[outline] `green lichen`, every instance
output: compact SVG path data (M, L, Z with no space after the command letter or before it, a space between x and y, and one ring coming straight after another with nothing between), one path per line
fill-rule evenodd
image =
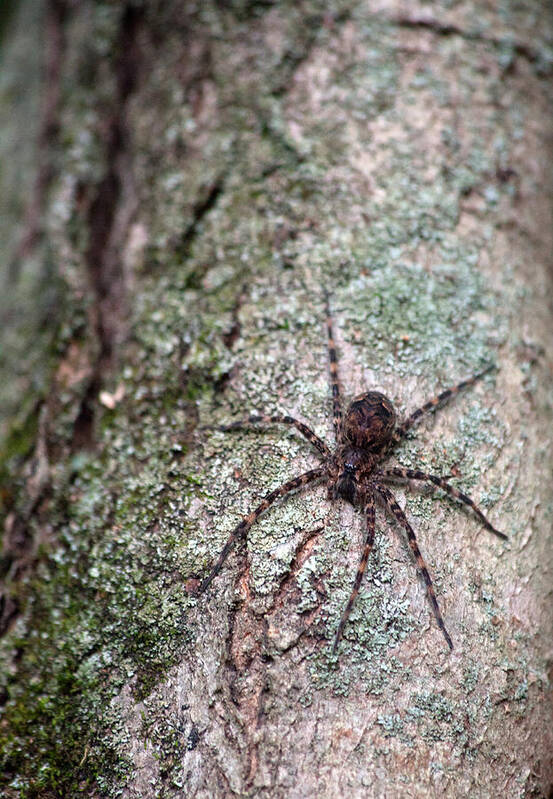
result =
M377 719L377 723L380 727L385 738L394 737L400 737L404 731L404 724L400 714L390 714L388 715L379 715Z
M426 740L442 740L446 734L454 719L454 704L441 694L422 693L411 696L411 704L405 713L420 726L422 720L423 728L419 731ZM429 726L428 719L432 717L433 723Z

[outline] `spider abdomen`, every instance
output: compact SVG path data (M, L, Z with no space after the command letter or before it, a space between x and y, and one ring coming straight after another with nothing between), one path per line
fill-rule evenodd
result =
M396 421L396 414L392 402L383 394L374 391L370 391L355 398L349 407L345 417L343 433L344 439L357 448L372 452L378 452L388 443L393 433Z

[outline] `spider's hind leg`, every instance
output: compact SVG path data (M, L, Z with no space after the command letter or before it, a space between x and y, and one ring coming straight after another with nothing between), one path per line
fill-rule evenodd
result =
M503 540L508 540L508 536L496 529L488 520L476 504L470 497L453 487L444 478L426 473L419 470L414 470L401 467L394 467L380 472L378 476L382 478L401 478L431 482L448 494L458 500L472 509L485 527L487 529Z
M388 509L407 533L409 544L415 558L417 566L422 575L425 582L427 595L433 610L437 623L441 630L450 649L453 650L453 644L442 617L433 587L432 581L424 560L418 546L415 534L404 513L399 506L392 493L382 484L379 483L374 486L383 499Z
M349 599L341 618L335 638L332 650L333 654L336 652L348 619L359 591L366 568L369 556L373 546L375 531L375 507L374 496L370 494L367 501L365 509L366 517L366 536L365 545L362 553L352 591Z

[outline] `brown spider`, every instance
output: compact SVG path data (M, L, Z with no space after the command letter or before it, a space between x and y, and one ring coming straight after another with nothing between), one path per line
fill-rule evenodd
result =
M326 301L329 363L333 403L333 421L337 444L334 452L306 425L293 417L281 415L250 416L247 420L234 423L218 429L231 430L254 424L271 424L280 423L293 426L317 449L322 459L322 464L286 482L266 495L262 502L242 519L230 535L217 560L198 588L197 594L205 591L220 570L236 542L245 538L249 530L263 512L269 508L277 499L306 486L324 480L328 488L328 499L333 500L339 497L364 510L366 521L366 539L350 598L342 615L334 640L333 654L337 648L360 587L374 539L375 529L375 499L379 499L405 531L418 568L425 581L427 594L435 616L449 647L453 650L453 644L442 617L427 567L419 549L413 529L390 490L383 483L387 481L401 479L428 481L471 508L486 528L502 539L507 539L506 535L494 528L471 498L450 485L446 478L403 467L380 468L392 450L405 436L407 432L425 413L432 411L491 370L492 366L444 391L410 414L403 422L396 426L396 414L392 402L380 392L372 391L361 394L352 401L343 417L336 350L333 335L328 297Z

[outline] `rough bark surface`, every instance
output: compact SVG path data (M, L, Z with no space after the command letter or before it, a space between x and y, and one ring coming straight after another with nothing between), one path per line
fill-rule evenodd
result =
M2 345L0 363L2 550L0 784L4 796L193 797L549 797L553 783L552 616L552 352L551 13L541 4L375 2L76 2L23 0L6 8L2 25L2 171ZM258 411L293 413L332 443L323 289L331 296L345 396L373 387L391 397L401 415L493 360L499 368L419 427L391 462L450 475L510 538L505 546L441 493L398 485L394 491L417 533L455 649L450 653L436 625L401 531L379 509L375 552L336 657L330 646L357 567L363 533L362 513L328 501L322 485L279 504L258 522L203 597L192 592L238 521L267 492L318 462L300 436L283 429L222 433L209 429ZM44 51L32 46L44 30Z

